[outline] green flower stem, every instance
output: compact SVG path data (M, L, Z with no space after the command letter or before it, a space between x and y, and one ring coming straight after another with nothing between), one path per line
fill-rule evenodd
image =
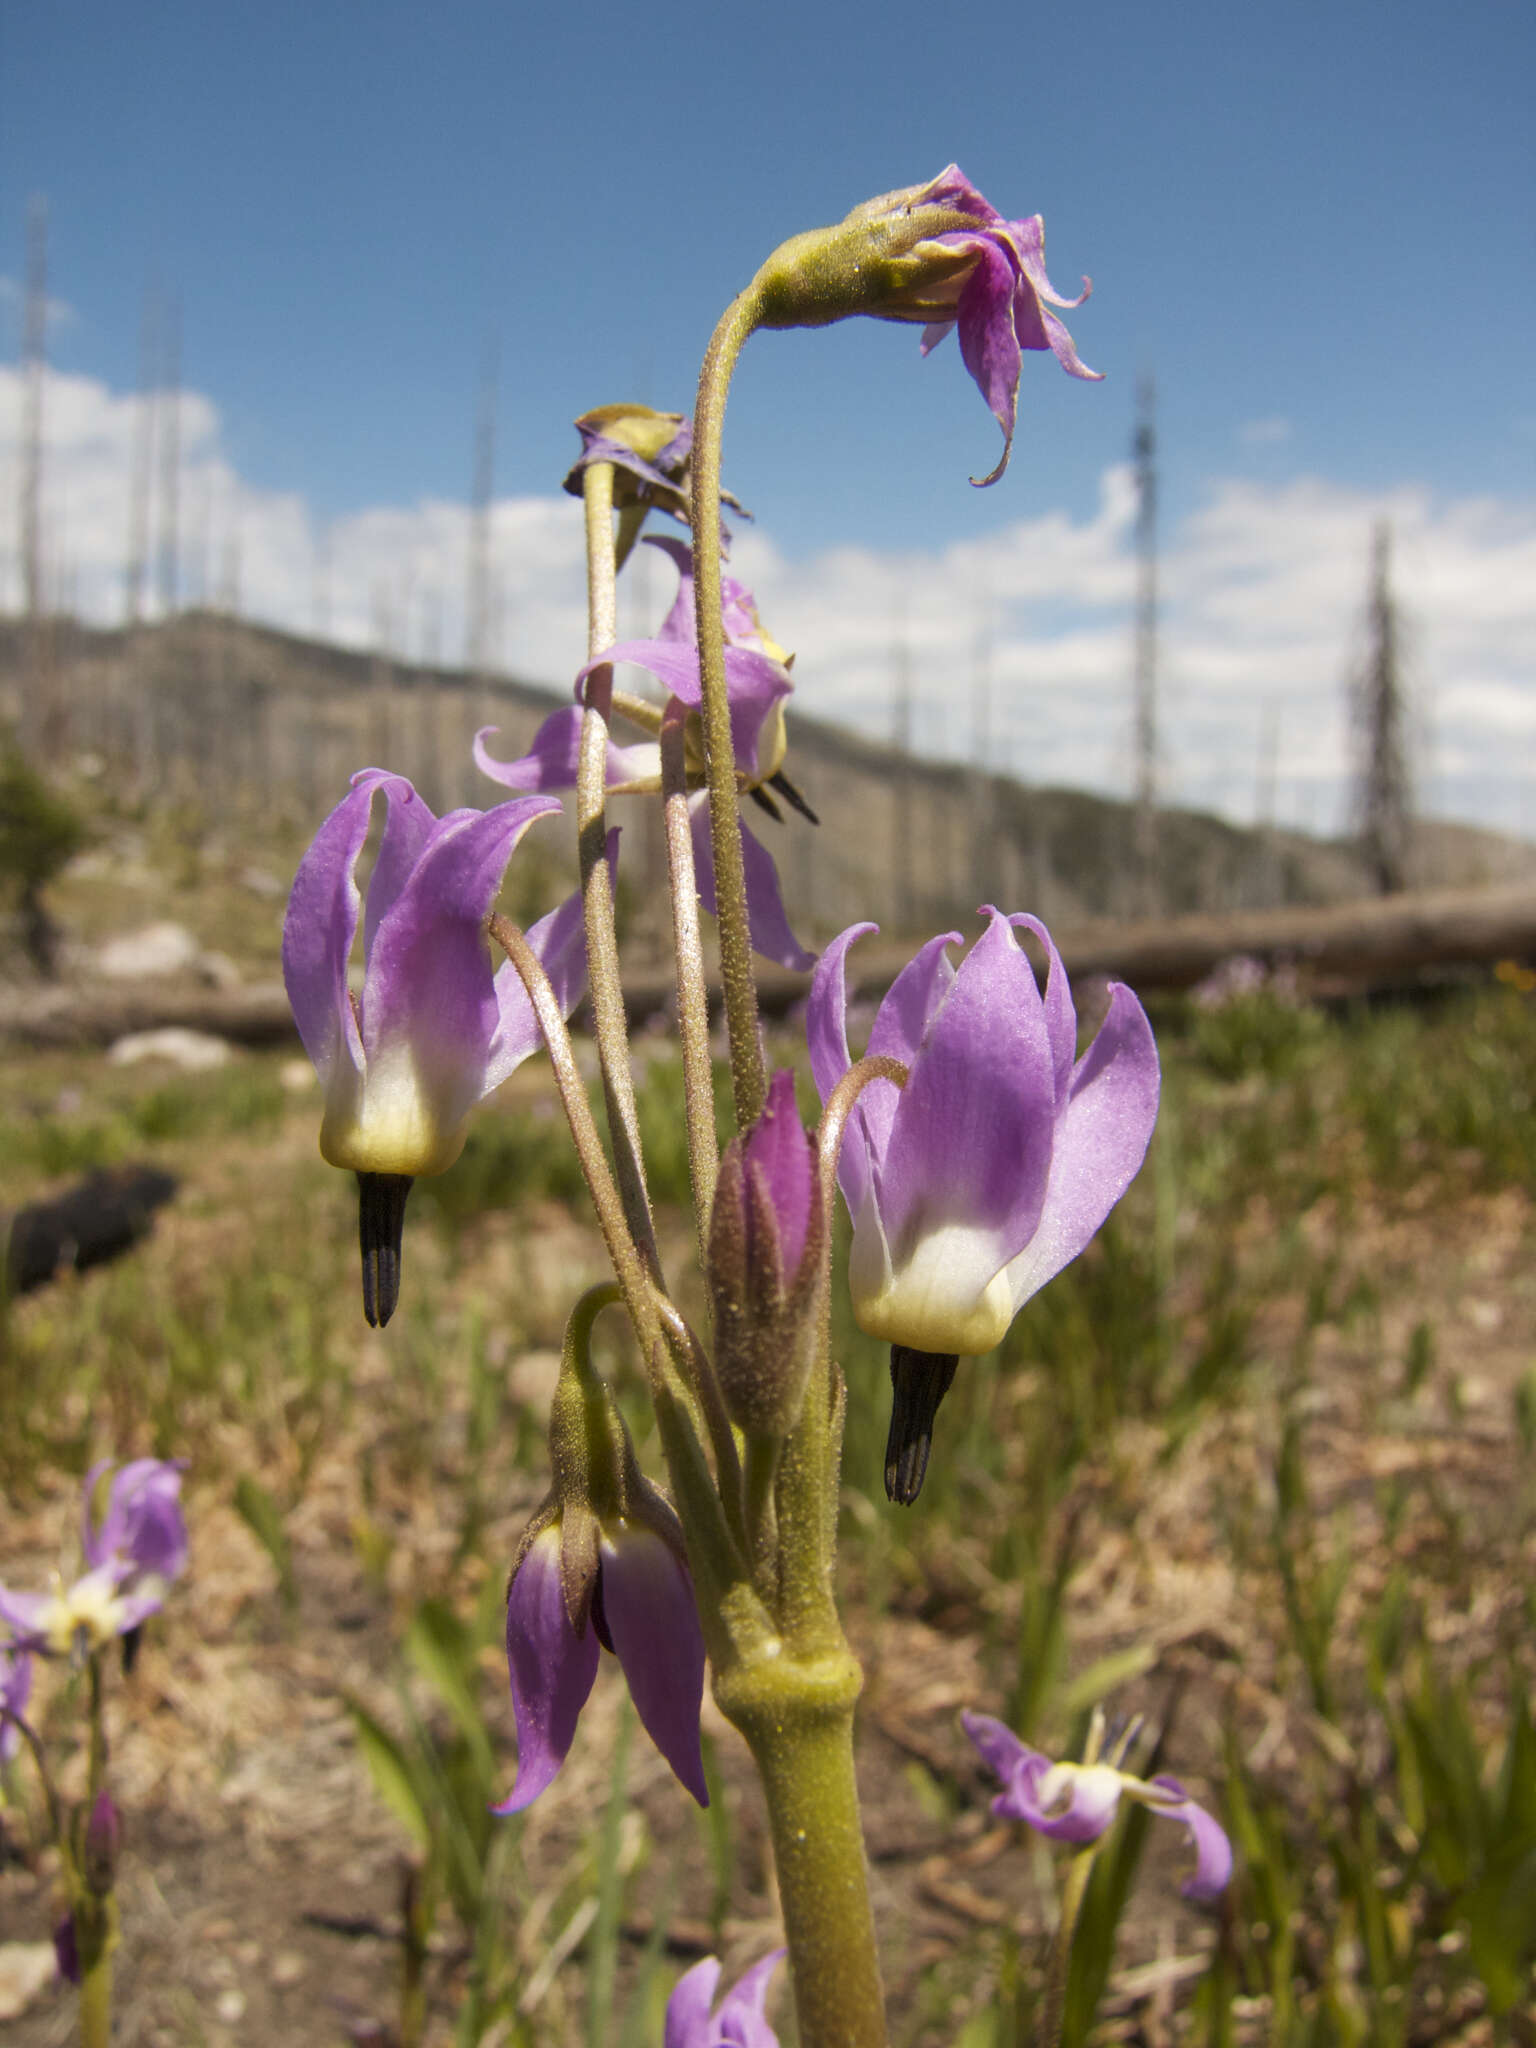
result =
M106 1924L98 1936L99 1950L93 1963L85 1964L83 1958L79 2002L81 2048L109 2048L112 2031L112 1995L111 1957L115 1918L114 1902L110 1898L100 1902ZM77 1945L81 1940L80 1915L76 1913Z
M689 812L682 707L663 721L660 737L664 815L669 872L690 1175L701 1265L707 1258L708 1233L718 1170L713 1068L709 1042L708 1003Z
M745 1736L759 1769L770 1817L782 1911L789 1949L801 2048L885 2048L887 2039L867 1867L854 1775L852 1731L861 1673L847 1648L809 1662L782 1656L716 1672L714 1691L721 1708Z
M760 1041L726 676L720 553L720 491L723 418L730 378L741 348L756 323L758 293L751 286L731 303L715 329L704 360L697 394L691 467L691 512L694 578L701 672L704 747L717 904L722 977L737 1128L743 1135L759 1120L766 1098L766 1078Z
M543 968L518 927L497 912L487 921L490 936L503 950L523 981L546 1045L579 1160L614 1270L644 1357L649 1361L660 1348L662 1333L652 1275L629 1230L627 1217L600 1139L563 1016Z
M612 711L613 671L605 664L587 677L576 790L579 859L592 1007L619 1191L630 1235L652 1276L660 1279L660 1264L646 1184L630 1062L626 1013L620 972L612 880L606 856L606 757ZM613 526L613 465L598 462L583 472L588 598L588 659L616 641L616 577Z
M1046 1988L1037 2028L1037 2048L1059 2048L1063 2027L1073 1939L1099 1843L1095 1842L1087 1846L1071 1860L1063 1884Z

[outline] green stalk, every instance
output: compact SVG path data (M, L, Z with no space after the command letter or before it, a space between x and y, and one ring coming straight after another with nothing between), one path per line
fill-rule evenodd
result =
M1038 2048L1060 2048L1074 1934L1099 1844L1093 1842L1077 1854L1069 1864L1061 1895L1057 1930L1054 1939L1047 1983L1037 2029Z
M730 378L741 348L756 323L759 296L751 286L732 302L714 330L701 371L694 420L691 478L694 583L702 686L702 717L723 984L737 1128L743 1135L758 1121L766 1100L766 1079L760 1043L726 676L720 554L720 492L723 419Z
M762 1779L770 1820L801 2048L886 2048L887 2032L853 1762L853 1716L862 1675L847 1649L806 1663L784 1657L717 1673L714 1693L723 1710L747 1739Z
M586 679L576 792L579 857L592 1010L619 1191L630 1234L651 1274L660 1279L660 1265L646 1185L630 1063L626 1013L619 963L612 881L606 856L606 761L613 697L613 668L604 664ZM583 473L588 595L588 659L614 644L617 636L612 464L591 464Z

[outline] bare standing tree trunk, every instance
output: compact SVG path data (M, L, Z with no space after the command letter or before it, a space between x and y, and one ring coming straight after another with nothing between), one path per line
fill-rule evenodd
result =
M1408 887L1413 808L1407 746L1405 693L1401 672L1401 629L1390 581L1390 526L1385 520L1375 528L1369 616L1369 647L1365 667L1355 689L1355 710L1360 752L1356 798L1356 814L1361 843L1380 894L1394 893Z

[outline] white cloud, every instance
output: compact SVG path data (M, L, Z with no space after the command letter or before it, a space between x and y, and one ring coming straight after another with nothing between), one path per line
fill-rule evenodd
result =
M1324 828L1339 820L1349 777L1345 681L1362 654L1372 528L1388 519L1420 723L1433 737L1423 768L1430 805L1490 823L1517 826L1532 807L1528 741L1536 725L1536 501L1438 499L1419 485L1373 494L1302 476L1280 484L1216 478L1198 510L1167 534L1162 562L1161 753L1169 797L1250 817L1265 723L1277 727L1280 815ZM1087 518L1050 510L934 551L889 554L850 545L794 562L757 529L740 532L732 567L756 591L773 635L799 653L795 674L805 709L881 738L893 734L899 674L907 674L914 736L921 750L969 759L984 728L988 759L1029 779L1125 789L1130 777L1134 484L1128 467L1109 468ZM409 659L460 659L471 544L468 506L436 500L364 510L322 532L299 495L253 489L224 457L217 411L203 395L184 392L180 420L181 592L192 600L219 591L237 564L240 607L253 617L365 647L382 638ZM105 623L122 617L137 403L90 379L50 374L45 397L44 537L49 583L85 616ZM500 499L492 509L493 641L501 665L564 689L585 649L580 505L563 497ZM19 372L0 368L0 602L15 606L21 593L16 514L22 391ZM672 569L655 558L626 574L621 628L637 632L671 601Z

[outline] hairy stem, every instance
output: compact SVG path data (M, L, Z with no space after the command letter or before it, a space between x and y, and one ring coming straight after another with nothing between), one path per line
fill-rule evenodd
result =
M701 938L686 775L683 708L679 705L663 722L660 741L665 826L668 857L690 1174L701 1265L705 1262L718 1165L713 1070L709 1041L708 1000Z
M766 1097L766 1078L758 1031L758 1016L740 828L736 772L727 691L720 554L720 491L723 418L730 378L741 348L755 323L758 299L751 286L731 303L715 329L701 369L694 422L691 480L694 582L701 672L703 728L725 1009L729 1036L735 1116L738 1130L744 1135L760 1118Z
M489 936L501 947L523 981L548 1050L557 1086L611 1262L644 1357L649 1361L661 1345L662 1330L650 1271L629 1230L626 1214L600 1139L560 1007L543 968L520 929L497 912L488 921Z
M1057 1929L1054 1938L1045 1994L1039 2017L1036 2039L1039 2048L1059 2048L1062 2036L1073 1939L1098 1845L1094 1842L1078 1853L1069 1864L1062 1888Z
M802 2048L886 2048L884 2006L853 1764L853 1714L862 1676L847 1649L806 1662L784 1657L729 1669L716 1675L715 1698L749 1742L763 1785L769 1814Z
M606 855L606 767L613 694L613 669L606 664L592 671L586 681L576 792L579 859L592 1008L619 1191L629 1233L649 1271L659 1279L660 1265L644 1172L630 1062L627 1023L619 963L612 879ZM583 472L588 594L588 659L614 644L617 636L612 464L595 463Z

